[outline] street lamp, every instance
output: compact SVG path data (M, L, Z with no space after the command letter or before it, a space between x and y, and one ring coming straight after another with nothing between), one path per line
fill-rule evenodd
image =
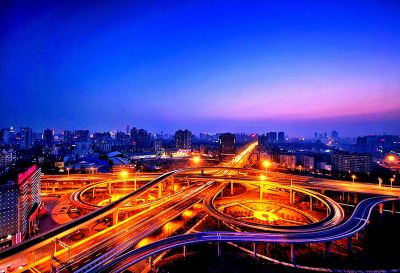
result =
M262 161L264 162L262 163L266 170L266 173L268 168L271 164L272 163L268 161L268 160L264 160L266 161Z
M70 176L70 168L68 166L66 169L68 173L68 179Z
M196 169L198 164L201 160L199 156L196 156L192 158L192 159L195 164L195 168L196 166Z
M260 200L262 200L263 190L264 183L264 179L267 178L263 175L261 175L260 178L261 178L260 193Z
M91 172L92 174L92 178L94 175L94 167L90 167Z
M128 175L127 171L121 171L121 175L124 181L125 184L127 176Z
M352 178L352 182L354 183L356 176L354 174L350 177Z
M393 187L393 183L395 179L392 177L391 179L390 177L391 187L392 188Z

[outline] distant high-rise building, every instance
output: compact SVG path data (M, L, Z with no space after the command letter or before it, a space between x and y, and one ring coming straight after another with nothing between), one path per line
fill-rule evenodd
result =
M131 143L134 147L135 146L137 145L136 141L137 143L138 134L138 130L134 127L133 127L130 132Z
M130 135L130 127L128 124L126 127L126 135Z
M285 142L285 136L284 132L279 132L278 135L278 143L282 144L283 143Z
M186 150L191 149L192 135L191 131L187 130L180 130L176 131L175 136L176 148L179 149L184 149Z
M15 132L13 127L10 127L9 132L9 141L10 143L14 143L16 139Z
M160 153L161 152L163 148L163 144L161 140L155 140L154 143L154 150L156 153Z
M332 167L333 171L338 172L345 172L366 173L370 173L371 169L372 156L368 154L354 154L342 152L338 152L331 155Z
M4 149L0 150L0 169L3 168L9 167L16 163L16 153L14 149L10 148L8 149Z
M219 136L219 155L221 158L226 157L234 156L236 152L236 144L235 135L230 133L224 133Z
M43 141L46 146L50 147L54 145L54 131L50 129L46 129L45 131L44 129L43 137Z
M277 142L277 133L275 132L271 132L267 133L267 140L268 144L273 144Z
M338 132L334 130L333 132L332 130L331 137L334 141L335 140L338 139L339 135L339 133Z
M117 146L124 145L128 145L130 141L130 137L126 134L123 132L117 132L115 136L115 145L119 145Z
M152 142L153 142L152 134L143 129L139 129L139 130L134 127L130 130L130 141L136 151L141 152L146 151L153 150Z
M5 128L0 130L0 143L6 144L10 143L10 133L8 128Z
M73 141L74 140L73 133L74 132L66 130L64 131L63 132L63 139L64 143L69 144L71 144Z
M14 176L7 178L5 183L0 183L0 191L3 195L2 198L3 202L0 202L0 235L2 247L7 247L12 245L12 242L18 243L25 238L33 235L38 232L37 223L37 214L38 216L41 200L41 169L34 166L25 171ZM10 239L8 235L15 237Z
M90 135L89 130L77 130L75 131L74 132L74 141L77 142L85 142L89 141L90 137Z
M20 130L20 149L25 150L31 149L32 147L32 129L28 127L21 127Z

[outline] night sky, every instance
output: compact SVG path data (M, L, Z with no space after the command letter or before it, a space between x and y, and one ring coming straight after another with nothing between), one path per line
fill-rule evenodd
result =
M336 128L341 135L355 136L373 133L400 134L400 0L364 1L208 1L40 1L2 1L0 15L0 127L29 126L38 131L48 127L57 130L86 128L92 130L124 130L127 124L157 132L172 132L180 128L187 128L195 132L263 132L283 130L292 136L312 136L314 131L329 132Z

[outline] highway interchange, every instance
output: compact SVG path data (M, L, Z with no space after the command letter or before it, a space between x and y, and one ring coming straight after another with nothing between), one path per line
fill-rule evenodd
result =
M116 177L104 181L93 175L90 185L80 185L71 197L74 204L89 212L79 218L6 250L1 252L0 269L14 259L35 256L35 262L28 261L28 265L18 271L45 272L114 272L120 272L145 259L177 247L207 242L260 242L300 244L317 242L329 244L334 241L347 238L351 238L365 227L374 206L383 202L399 200L400 190L396 188L390 189L374 185L331 180L316 180L299 176L288 176L284 174L267 173L267 187L290 191L290 200L299 193L317 201L324 205L327 211L326 217L318 222L303 226L273 226L246 222L228 216L214 207L214 199L229 183L237 183L253 185L259 185L259 171L244 168L256 145L252 143L227 164L216 167L203 167L177 170L160 175L155 178L150 175L141 181L140 187L108 205L102 207L84 202L82 196L92 189L94 195L95 190L101 188L108 189L112 183L119 184L126 182ZM185 234L174 236L139 247L136 245L142 240L198 203L203 203L209 214L239 229L250 227L251 231L242 232L232 231L211 231ZM110 215L114 218L114 225L80 241L71 246L70 252L66 249L58 250L53 258L51 248L49 248L55 238L62 238L70 234ZM352 214L344 223L344 212L341 206L327 196L314 190L333 190L341 192L370 193L377 196L360 201ZM159 195L168 186L173 189L174 178L192 180L172 194ZM137 210L142 210L118 223L118 212L125 210ZM159 197L152 201L148 200L149 192L155 189ZM137 201L147 195L142 204Z

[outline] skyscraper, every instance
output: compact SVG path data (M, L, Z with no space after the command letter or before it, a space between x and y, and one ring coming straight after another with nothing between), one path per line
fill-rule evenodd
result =
M285 136L284 132L279 132L278 135L278 143L282 144L283 143L285 142Z
M277 142L277 133L275 132L271 132L267 133L267 140L268 144L273 144Z
M219 136L219 146L220 144L219 151L219 155L221 159L223 158L230 157L235 155L236 150L235 143L236 145L235 135L230 133L224 133Z
M31 149L32 147L32 129L28 127L21 127L20 130L20 149L25 150Z
M175 136L176 148L179 149L183 149L188 150L186 149L191 149L191 141L192 135L191 131L187 130L180 130L176 131Z
M0 202L0 238L5 239L11 234L14 238L14 242L18 243L25 237L29 237L35 234L37 230L37 223L36 218L38 214L41 201L41 169L33 166L23 172L9 178L6 183L0 183L0 192L4 194L4 202ZM11 241L8 245L11 245Z
M65 130L64 132L63 130L63 139L64 143L69 144L71 144L73 141L73 135L72 131Z
M0 130L0 143L8 144L10 141L10 133L8 128L3 128L5 129Z
M44 145L45 145L49 147L53 146L54 142L54 131L50 129L46 129L45 131L44 129L43 138Z

